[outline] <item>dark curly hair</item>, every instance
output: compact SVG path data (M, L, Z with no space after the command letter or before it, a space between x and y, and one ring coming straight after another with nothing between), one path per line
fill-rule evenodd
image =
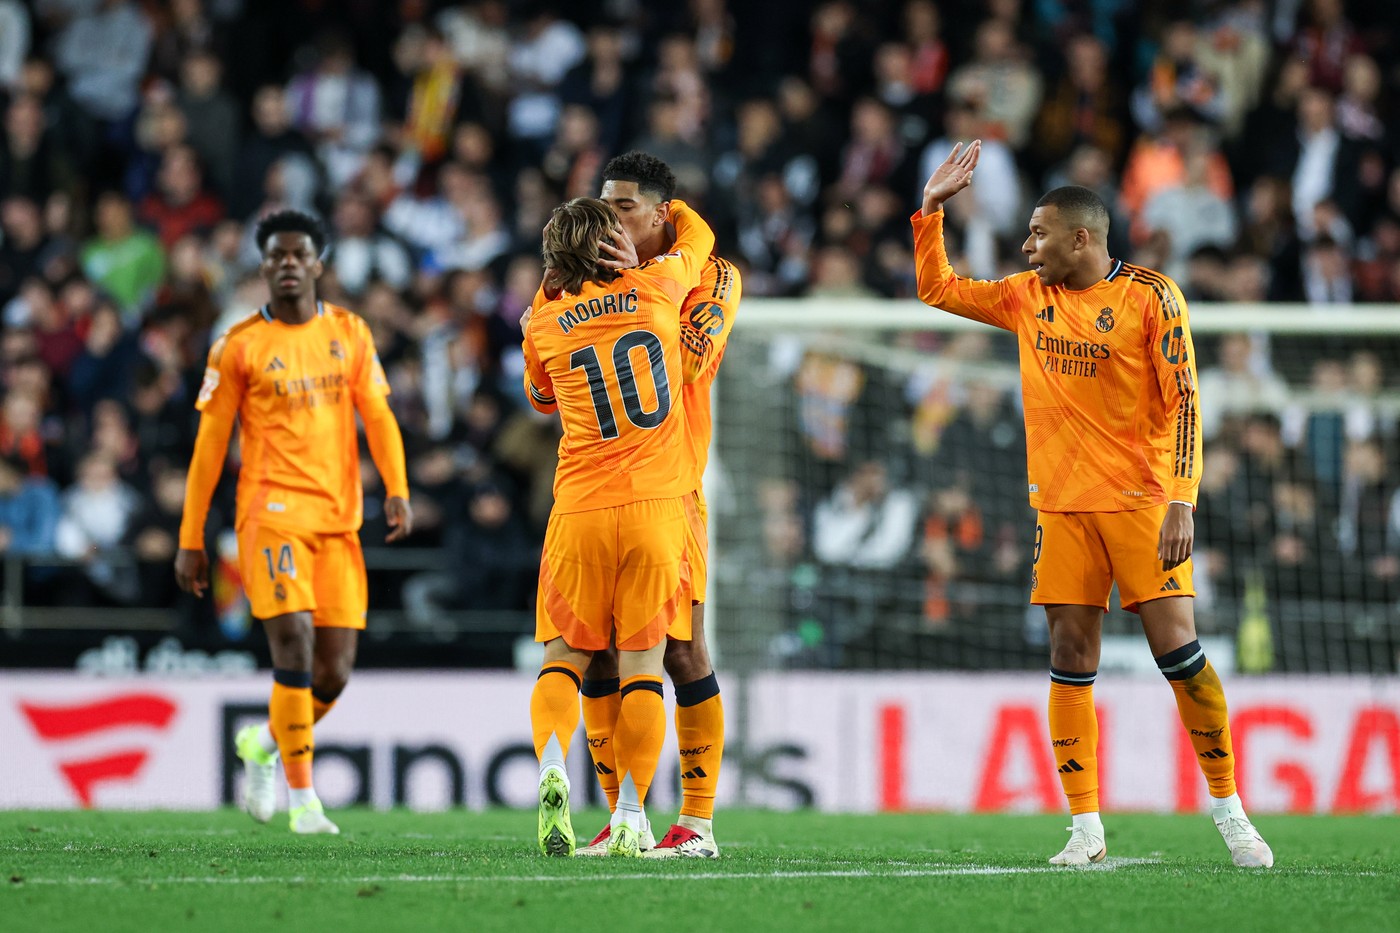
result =
M288 209L274 212L262 217L255 230L255 242L260 252L265 250L267 242L273 235L284 232L303 233L310 237L318 256L324 253L328 240L324 227L318 219L307 213L295 210Z
M653 195L660 201L670 201L675 195L676 177L666 162L648 153L636 149L613 158L604 166L603 181L626 181L636 183L640 192Z

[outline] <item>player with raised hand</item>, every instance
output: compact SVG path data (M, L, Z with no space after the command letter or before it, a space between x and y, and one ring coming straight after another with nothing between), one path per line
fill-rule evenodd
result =
M725 737L723 707L704 632L704 606L707 582L707 511L701 480L707 463L711 436L711 392L741 297L740 275L732 264L713 254L705 261L699 284L687 294L681 308L681 352L686 384L682 392L689 450L696 470L696 486L687 501L691 607L670 629L663 662L676 696L675 724L679 747L682 799L678 819L654 848L649 826L644 829L642 843L649 857L718 857L712 821ZM615 245L604 240L605 264L618 269L649 261L669 251L674 235L669 219L677 183L667 163L645 152L633 151L611 159L604 168L601 199L614 207L625 235ZM620 702L616 653L598 652L588 667L582 684L584 721L597 776L611 808L616 804L619 778L613 758L613 739ZM605 826L589 845L578 850L579 855L605 855L610 828Z
M236 524L240 569L254 615L267 631L274 670L268 722L243 728L236 736L236 752L246 765L245 808L259 822L269 821L275 809L274 767L280 754L289 790L290 827L295 833L339 833L338 827L326 817L312 784L313 725L329 712L346 685L356 655L359 631L365 627L368 590L358 532L363 518L356 414L362 421L371 453L388 492L385 507L390 543L408 536L413 527L402 437L386 398L390 392L366 323L350 311L316 300L326 238L319 221L295 210L265 216L254 233L272 301L215 341L195 407L202 413L189 475L175 571L180 588L201 597L208 586L205 525L211 497L221 474L235 420L242 426Z
M1032 269L994 282L960 278L949 265L943 235L943 203L971 184L981 148L978 140L964 149L960 143L933 173L924 188L922 208L912 216L919 298L929 305L1010 331L1018 337L1027 442L1030 504L1038 510L1030 602L1046 607L1051 653L1049 720L1053 751L1072 815L1069 844L1049 861L1058 865L1083 865L1104 859L1106 848L1098 801L1097 724L1092 692L1100 653L1102 619L1115 581L1123 608L1136 612L1159 668L1173 689L1180 715L1210 789L1212 816L1238 867L1270 867L1274 856L1245 813L1235 786L1235 762L1223 686L1196 638L1193 613L1192 551L1195 507L1202 465L1195 364L1186 303L1174 281L1160 273L1110 258L1107 245L1109 214L1100 199L1087 188L1066 186L1045 193L1032 212L1024 245Z
M538 585L536 639L545 643L545 659L530 702L533 737L540 764L538 841L544 855L567 856L575 853L565 761L580 715L579 692L592 655L615 645L619 653L619 707L613 743L618 792L605 852L611 856L639 856L646 824L645 799L655 773L666 731L661 679L667 631L689 609L688 506L697 481L685 425L680 306L697 282L715 240L708 226L679 200L671 203L677 238L671 250L638 267L617 272L599 246L619 224L613 209L599 199L577 198L557 208L543 234L544 283L526 323L523 342L527 396L538 411L559 412L564 426Z

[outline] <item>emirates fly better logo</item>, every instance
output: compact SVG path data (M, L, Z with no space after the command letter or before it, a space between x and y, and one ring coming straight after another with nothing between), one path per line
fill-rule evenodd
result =
M83 807L92 807L94 787L107 782L135 780L148 759L150 750L141 747L121 748L99 754L83 754L80 749L69 755L72 743L134 728L144 728L162 732L169 728L178 710L176 705L164 697L150 693L132 692L74 705L52 705L20 701L18 706L42 742L55 744L64 756L58 762L58 768Z

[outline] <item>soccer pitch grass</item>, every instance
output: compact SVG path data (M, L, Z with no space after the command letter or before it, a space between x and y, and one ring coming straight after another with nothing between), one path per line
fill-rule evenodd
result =
M326 930L598 930L609 929L746 930L1064 930L1400 930L1400 817L1264 817L1257 822L1278 856L1274 870L1236 870L1208 817L1109 815L1109 860L1091 869L1050 868L1045 859L1064 843L1067 817L914 815L838 816L809 813L722 812L717 823L721 860L546 859L535 848L535 813L520 811L417 813L339 810L340 837L293 837L281 813L270 826L255 825L241 812L210 813L0 812L0 928L7 931ZM604 823L602 811L575 813L576 831L589 835Z

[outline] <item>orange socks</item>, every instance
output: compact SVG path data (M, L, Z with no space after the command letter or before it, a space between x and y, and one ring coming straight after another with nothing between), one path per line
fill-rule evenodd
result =
M676 706L675 721L679 747L683 799L679 814L708 820L713 817L715 795L723 753L725 733L724 713L716 676L712 672L701 679L675 687Z
M278 744L288 788L309 790L312 786L312 765L314 754L313 721L313 706L310 687L311 675L309 671L273 670L274 681L269 707L269 727Z
M327 701L317 697L313 690L312 697L312 703L314 722L318 723L332 710L337 700L333 699Z
M615 809L618 795L619 778L616 763L614 735L621 707L620 679L615 677L604 680L583 680L582 685L582 714L594 769L610 810Z
M559 744L557 765L562 768L573 735L577 728L580 714L578 696L582 678L580 670L566 662L546 662L539 675L531 699L531 715L534 744L537 756L543 760L546 747L553 736Z
M1201 769L1207 780L1210 795L1215 798L1229 797L1236 792L1233 751L1226 703L1222 683L1197 640L1155 659L1159 668L1170 684L1174 692L1182 724L1187 730Z
M619 786L627 783L635 794L635 800L630 800L631 794L619 794L618 809L626 806L639 808L644 805L647 793L655 775L665 737L666 727L661 679L655 676L637 675L621 683L621 704L614 741Z
M1097 758L1098 724L1093 698L1093 685L1097 671L1087 673L1062 671L1052 667L1048 715L1052 746L1062 787L1070 806L1070 814L1096 813L1099 809L1099 791Z

